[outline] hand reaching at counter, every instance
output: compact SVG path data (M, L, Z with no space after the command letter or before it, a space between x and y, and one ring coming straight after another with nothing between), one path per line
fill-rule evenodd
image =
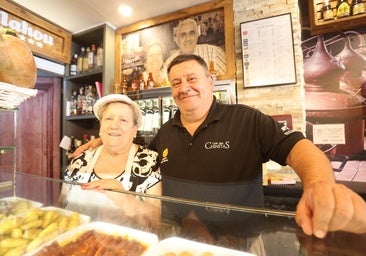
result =
M362 198L357 194L349 189L345 185L326 182L318 182L305 189L303 195L298 204L296 214L296 221L302 228L305 234L310 235L314 235L319 238L324 238L327 232L341 230L356 233L362 233L366 232L366 204Z
M336 231L341 230L356 233L362 233L366 232L366 202L356 193L342 184L337 184L334 178L333 171L328 159L317 147L308 140L304 139L297 142L290 152L286 161L296 172L299 176L302 182L304 190L303 194L297 206L296 215L296 221L307 235L314 235L319 238L325 238L327 231Z

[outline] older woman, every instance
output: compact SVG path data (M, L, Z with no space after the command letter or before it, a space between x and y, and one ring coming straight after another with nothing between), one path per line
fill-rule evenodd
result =
M156 161L157 153L141 146L133 143L134 138L140 125L142 120L141 111L137 104L125 95L117 94L110 94L98 100L93 107L94 114L100 122L100 130L99 134L103 144L95 149L84 152L74 159L71 162L64 173L64 179L71 183L63 186L61 198L65 207L72 208L76 206L80 211L80 205L89 209L86 213L90 215L90 207L98 208L98 206L103 206L103 208L119 208L123 207L130 211L130 216L134 214L132 209L138 209L139 205L145 206L149 200L146 196L144 201L136 197L119 193L108 193L104 190L122 191L124 190L157 195L161 195L161 175ZM150 199L151 204L158 204L155 199ZM128 203L129 207L125 207Z

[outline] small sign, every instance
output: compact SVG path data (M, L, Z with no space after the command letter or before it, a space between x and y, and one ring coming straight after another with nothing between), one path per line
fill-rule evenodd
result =
M345 128L344 124L314 124L313 127L313 143L316 144L345 144Z
M69 63L71 56L71 33L36 15L24 8L4 0L0 0L0 27L9 28L15 30L19 38L26 42L30 49L32 50L33 54L62 63Z

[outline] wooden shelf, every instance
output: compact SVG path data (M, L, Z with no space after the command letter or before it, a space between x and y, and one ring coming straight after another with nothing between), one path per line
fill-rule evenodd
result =
M352 16L341 18L337 18L336 15L334 20L326 21L323 20L321 11L323 7L323 0L311 0L309 6L309 10L310 24L311 34L315 35L316 34L321 34L334 32L347 30L359 27L366 25L366 14L356 15L358 16ZM331 0L330 3L335 15L336 11L337 0Z

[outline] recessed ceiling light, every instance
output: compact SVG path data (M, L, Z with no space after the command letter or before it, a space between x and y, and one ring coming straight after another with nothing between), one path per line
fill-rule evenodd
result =
M130 17L132 14L132 8L130 6L126 5L120 5L118 8L119 13L123 16L126 17Z

